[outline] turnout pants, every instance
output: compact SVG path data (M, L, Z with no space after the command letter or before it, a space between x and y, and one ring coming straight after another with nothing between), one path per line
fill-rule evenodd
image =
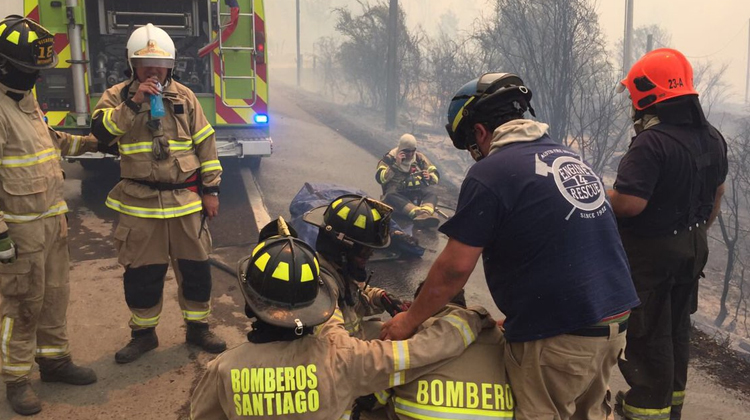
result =
M625 344L625 332L619 332L617 324L610 324L608 336L591 337L566 334L534 341L506 343L504 359L509 381L516 401L515 416L516 420L526 420L533 419L544 420L555 419L564 420L605 419L607 406L605 400L611 373Z
M391 192L386 194L383 199L385 203L391 206L397 211L412 218L416 216L416 210L421 208L433 215L438 199L431 186L420 190L410 191Z
M705 223L672 236L652 238L639 237L623 231L622 240L630 262L633 280L642 305L632 310L627 337L628 343L625 354L625 360L620 360L620 369L631 388L624 401L623 411L627 419L644 419L655 420L680 419L685 394L689 356L690 318L699 276L707 261L708 249Z
M201 214L197 212L186 216L168 219L147 219L121 214L115 233L115 244L119 254L118 261L125 267L124 280L125 299L132 314L129 326L134 330L157 327L162 307L164 279L171 261L178 285L179 304L185 321L206 323L210 312L211 277L208 256L211 250L211 238L206 226L200 236Z
M34 358L62 358L69 355L66 315L69 299L69 252L67 240L67 222L64 214L20 224L8 223L9 234L17 246L18 258L14 263L0 264L0 293L2 297L0 308L2 319L0 326L0 354L2 358L2 377L4 382L17 382L27 378L31 370Z

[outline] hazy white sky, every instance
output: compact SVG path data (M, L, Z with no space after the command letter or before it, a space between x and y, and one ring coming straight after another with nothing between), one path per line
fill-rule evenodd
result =
M734 95L733 100L738 101L744 100L744 94L748 54L748 22L750 18L750 0L635 0L634 17L634 27L658 24L672 34L672 47L681 51L693 62L701 60L710 60L718 64L725 63L729 64L726 76ZM420 23L428 32L432 30L439 17L445 10L450 9L459 16L459 28L468 29L474 20L482 13L489 15L492 11L492 1L484 0L400 0L412 24ZM600 23L611 49L624 33L625 0L596 0L600 16Z

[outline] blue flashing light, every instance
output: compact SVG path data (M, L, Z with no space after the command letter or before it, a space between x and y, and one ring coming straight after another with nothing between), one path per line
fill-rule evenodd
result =
M260 124L266 124L269 122L269 118L268 115L262 114L256 114L254 117L254 119L255 123Z

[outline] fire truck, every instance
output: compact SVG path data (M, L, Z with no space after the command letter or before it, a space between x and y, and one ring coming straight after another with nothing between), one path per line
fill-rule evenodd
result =
M22 3L24 15L40 23L54 34L54 48L60 59L56 68L43 71L35 87L35 94L49 125L59 130L79 134L88 134L92 110L106 89L129 78L126 50L127 40L134 29L151 23L167 31L174 41L177 53L173 77L196 93L208 119L216 130L218 156L243 158L251 167L258 167L261 158L272 154L268 108L268 72L264 7L263 0L87 0L11 0ZM95 167L96 161L109 156L95 153L76 158L86 167Z

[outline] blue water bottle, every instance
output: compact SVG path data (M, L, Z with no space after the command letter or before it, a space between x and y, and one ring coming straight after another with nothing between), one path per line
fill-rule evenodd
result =
M156 119L161 118L165 116L165 111L162 96L160 92L158 95L150 95L150 108L151 118ZM162 87L160 83L157 82L157 86L161 92Z

